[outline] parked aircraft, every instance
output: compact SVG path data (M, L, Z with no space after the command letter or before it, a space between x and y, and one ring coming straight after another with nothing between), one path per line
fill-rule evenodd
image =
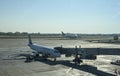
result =
M31 37L32 36L28 35L29 39L29 44L28 45L31 49L36 50L32 53L34 53L35 57L38 57L40 53L42 56L42 57L47 58L54 58L54 61L56 61L56 58L61 56L60 52L58 50L51 48L50 48L43 46L35 44L32 43Z
M68 38L78 38L78 35L76 34L66 33L66 35L63 31L61 32L63 37Z

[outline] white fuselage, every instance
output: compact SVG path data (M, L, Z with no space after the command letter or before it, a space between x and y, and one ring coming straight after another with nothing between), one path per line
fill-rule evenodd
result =
M63 37L68 38L78 38L78 35L77 34L67 33L66 34L63 32L61 32Z
M35 50L35 54L39 54L46 55L52 58L60 57L61 54L60 54L58 50L46 47L34 44L28 44L28 45L31 49Z
M77 34L72 34L68 33L64 35L64 37L75 38L79 37L78 36Z

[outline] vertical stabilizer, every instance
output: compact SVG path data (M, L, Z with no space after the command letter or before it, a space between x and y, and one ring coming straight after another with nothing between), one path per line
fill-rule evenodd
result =
M62 30L61 34L62 32L62 36L65 36L64 32Z
M29 44L32 44L31 36L29 34L28 36L29 40Z

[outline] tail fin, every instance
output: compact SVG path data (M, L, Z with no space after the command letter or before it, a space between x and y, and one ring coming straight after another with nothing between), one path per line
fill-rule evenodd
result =
M65 35L63 31L61 32L62 34L63 37Z
M31 38L31 37L32 36L28 35L29 40L29 44L33 44Z

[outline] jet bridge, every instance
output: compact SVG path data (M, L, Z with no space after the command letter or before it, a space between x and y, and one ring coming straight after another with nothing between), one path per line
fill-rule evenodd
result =
M55 47L55 49L60 50L58 51L62 54L65 54L66 57L69 57L73 55L76 55L76 50L78 54L79 55L81 56L81 59L96 59L96 55L120 55L120 48L67 48L59 47Z
M100 55L120 55L120 48L67 48L59 47L55 47L55 49L59 50L61 54L75 54L77 49L79 55L80 54L81 54L85 52L87 54Z

